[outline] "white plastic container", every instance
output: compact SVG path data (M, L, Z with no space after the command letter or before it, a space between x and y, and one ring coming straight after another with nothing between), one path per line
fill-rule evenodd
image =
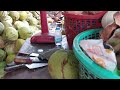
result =
M61 28L60 27L56 27L55 32L55 42L56 46L61 46L62 44L62 37Z

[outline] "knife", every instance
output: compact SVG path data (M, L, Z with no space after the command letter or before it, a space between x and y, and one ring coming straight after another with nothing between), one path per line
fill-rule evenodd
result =
M14 60L15 64L26 64L39 63L48 63L48 60L46 59L42 59L44 60L37 58L39 57L30 57L26 58L26 57L17 56Z
M43 53L30 53L32 54L26 53L18 53L18 54L14 60L15 63L18 64L25 64L38 63L47 63L49 59L50 56L56 51L60 49L61 48L54 48L50 49L47 51Z
M31 64L22 64L14 65L7 67L5 67L5 71L10 71L15 70L20 68L27 67L29 69L33 69L43 67L48 65L48 63L33 63Z

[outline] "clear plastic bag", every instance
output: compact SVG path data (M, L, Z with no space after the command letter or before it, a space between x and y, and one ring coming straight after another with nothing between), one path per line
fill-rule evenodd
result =
M117 63L115 54L113 50L113 48L112 50L104 47L103 40L102 39L98 40L95 40L91 39L89 40L82 40L80 43L80 45L85 52L86 52L89 57L99 65L104 68L113 72L115 70ZM109 47L112 48L111 46Z

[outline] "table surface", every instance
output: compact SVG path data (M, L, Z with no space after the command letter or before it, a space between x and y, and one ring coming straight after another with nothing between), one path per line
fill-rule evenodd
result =
M6 72L8 73L4 76L4 79L51 79L50 74L49 76L48 66L44 66L46 67L37 68L37 69L30 70L27 68L21 68L10 72ZM27 39L26 42L25 42L20 50L20 52L22 52L26 53L24 52L28 53L37 52L38 48L41 49L43 49L44 52L43 53L46 51L50 49L55 48L55 44L32 44L31 46L30 41L30 39ZM66 38L64 38L62 42L62 44L64 47L65 48L68 46L66 42L65 44Z

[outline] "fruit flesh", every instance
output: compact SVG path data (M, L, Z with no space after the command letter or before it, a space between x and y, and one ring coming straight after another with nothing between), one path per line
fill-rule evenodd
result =
M56 51L56 52L52 54L48 62L48 69L50 74L53 79L78 79L79 77L79 65L77 60L76 57L75 57L73 52L71 51L60 50Z

